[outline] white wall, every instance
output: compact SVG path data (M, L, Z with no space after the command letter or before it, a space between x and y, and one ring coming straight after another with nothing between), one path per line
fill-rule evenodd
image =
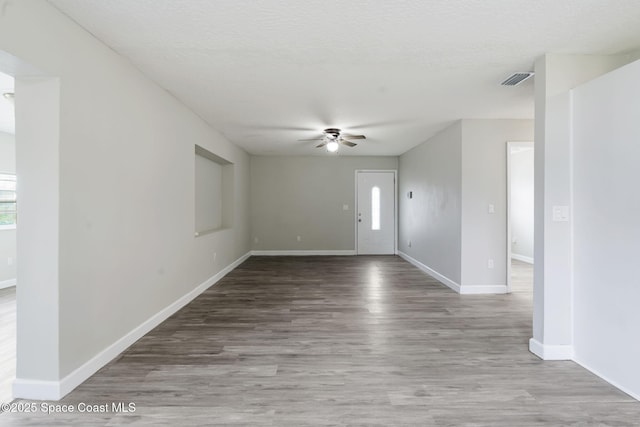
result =
M458 121L424 143L400 156L399 163L399 230L398 247L400 251L453 282L454 286L460 284L461 276L461 178L462 122ZM411 191L414 197L410 200L407 195Z
M575 359L587 367L640 399L640 371L637 364L640 359L640 309L640 281L637 271L637 259L640 252L640 170L637 165L640 154L640 122L637 115L640 110L640 60L576 88L573 92L573 211L574 303L574 345Z
M506 292L507 274L507 206L506 154L508 141L532 141L534 125L533 120L462 120L462 271L461 284L464 292L475 293ZM489 259L493 260L495 268L488 268ZM494 206L494 213L489 213L489 203Z
M532 147L530 148L520 148L510 153L510 190L511 210L510 214L511 228L511 244L512 256L521 260L532 261L534 245L533 237L534 231L534 152Z
M40 82L26 77L22 63L4 60L5 72L16 75L18 177L28 188L21 196L21 215L33 230L53 218L51 225L37 233L19 232L18 241L20 294L18 300L18 380L33 380L54 386L79 367L249 251L249 155L233 145L173 97L46 2L27 0L8 4L0 1L0 48L54 78ZM234 228L194 238L194 143L235 163ZM52 111L59 109L58 131L41 136L25 120L36 115L36 95L45 93ZM31 252L45 241L42 255L53 264L40 273L41 262ZM52 209L44 215L36 202L46 193ZM36 178L38 162L46 168L47 179ZM35 299L45 295L46 307L39 307ZM47 182L56 188L44 193ZM34 338L44 333L43 343Z
M572 308L571 235L570 222L552 222L552 206L571 206L571 185L570 181L571 159L570 147L571 133L570 119L571 115L571 103L569 90L621 66L633 60L631 55L606 56L549 54L537 60L535 66L535 154L534 179L535 183L534 234L534 299L533 332L530 349L543 359L570 359L572 355Z
M16 229L0 229L0 288L15 284L16 274ZM15 173L15 144L14 135L3 132L0 132L0 173ZM10 264L9 259L12 260Z
M398 157L318 156L301 157L251 156L251 210L253 242L254 250L306 250L355 251L355 171L359 169L377 169L396 170L398 165ZM348 210L343 210L343 205L348 205ZM297 236L301 236L301 241L297 242Z

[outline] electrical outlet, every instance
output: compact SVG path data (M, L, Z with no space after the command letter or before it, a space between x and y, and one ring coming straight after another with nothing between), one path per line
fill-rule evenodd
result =
M412 243L410 239L408 242L408 247L411 247L412 245Z
M217 252L214 252L213 255L213 259L214 263L216 262L217 254Z
M487 267L490 269L493 269L494 267L494 261L493 259L489 259L487 263Z
M349 205L347 204L343 204L343 209L344 211L348 211L349 209Z
M258 243L259 242L259 238L258 237L254 237L254 243Z
M297 236L297 241L300 242L301 240L301 236Z
M8 266L12 266L14 262L13 258L12 257L8 257L7 260L7 264Z

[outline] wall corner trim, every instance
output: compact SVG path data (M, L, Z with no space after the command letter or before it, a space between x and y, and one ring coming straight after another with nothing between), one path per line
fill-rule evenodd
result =
M543 360L573 360L574 353L572 345L554 345L544 344L532 337L529 342L529 351Z
M415 266L430 276L434 278L446 286L458 293L461 293L461 287L459 284L434 270L403 252L399 251L398 250L397 254L408 262Z
M89 378L104 366L149 332L185 306L206 290L215 284L251 256L251 252L248 252L192 290L175 301L148 319L59 381L43 381L28 379L16 378L13 384L13 392L14 398L21 398L39 400L59 400Z
M356 250L254 250L250 252L252 256L351 256L356 255Z

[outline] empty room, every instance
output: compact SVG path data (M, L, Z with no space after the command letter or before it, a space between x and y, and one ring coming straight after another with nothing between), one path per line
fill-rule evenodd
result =
M635 164L640 155L640 4L635 0L340 1L247 0L0 0L0 424L4 426L60 425L421 426L492 426L637 425L640 418L639 281L633 264L640 247L640 171Z

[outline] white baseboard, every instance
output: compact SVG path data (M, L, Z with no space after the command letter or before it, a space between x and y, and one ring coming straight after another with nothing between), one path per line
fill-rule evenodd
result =
M13 383L12 388L13 398L24 398L34 400L58 400L64 396L61 392L61 381L47 381L24 379L16 378Z
M201 284L194 289L151 317L114 343L59 381L44 381L16 378L13 384L13 392L14 398L21 398L39 400L58 400L66 395L142 337L190 302L251 256L251 251L241 257Z
M512 253L511 256L511 258L516 260L524 262L530 264L534 264L534 258Z
M356 250L253 250L250 255L257 256L351 256L356 255Z
M10 280L0 281L0 289L3 289L11 287L16 285L17 282L16 279L8 279Z
M462 285L460 289L460 293L466 295L471 295L494 294L503 294L507 293L507 285Z
M403 252L398 251L398 255L424 272L442 283L456 292L460 293L461 287L459 284L434 270Z
M544 344L533 338L529 339L529 351L531 352L543 360L573 360L574 353L572 345L552 345Z
M599 370L594 369L587 364L582 361L578 358L575 358L572 360L584 368L612 385L625 393L636 400L640 401L640 393L632 391L616 382L611 380L605 375L598 371Z

